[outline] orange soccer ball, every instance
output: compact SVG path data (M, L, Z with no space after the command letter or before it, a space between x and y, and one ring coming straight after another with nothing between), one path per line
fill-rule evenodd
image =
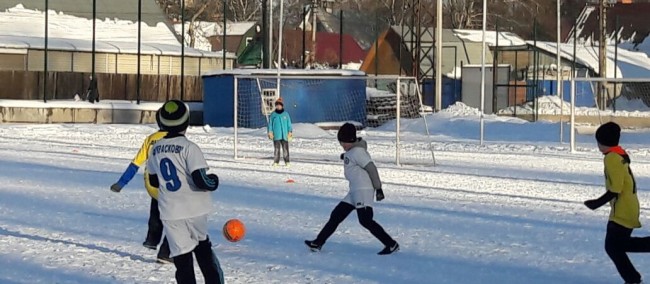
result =
M231 242L237 242L243 239L245 235L246 231L245 225L240 220L236 219L231 219L226 222L223 227L223 234L226 240L230 241Z

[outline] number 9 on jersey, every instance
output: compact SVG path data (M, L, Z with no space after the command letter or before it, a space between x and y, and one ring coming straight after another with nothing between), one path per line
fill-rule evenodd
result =
M165 158L160 161L160 166L159 168L162 176L165 182L165 187L168 191L173 192L178 191L181 187L181 182L178 176L177 168L169 158Z

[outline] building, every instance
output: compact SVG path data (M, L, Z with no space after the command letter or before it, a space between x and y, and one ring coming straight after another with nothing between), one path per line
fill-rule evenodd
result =
M194 47L198 49L217 52L223 50L223 38L224 32L222 27L223 23L197 21L193 23L186 22L185 27L185 41L187 46L191 46L191 42L194 41ZM249 42L253 40L254 34L257 26L260 26L255 22L227 22L225 31L226 39L226 51L232 53L239 55L242 50L240 47L241 42ZM182 34L182 25L176 22L174 29L178 35ZM191 26L193 26L194 35L190 35L189 31Z
M180 81L184 82L188 95L182 99L201 100L200 74L223 68L223 54L182 47L161 10L153 0L143 1L141 49L138 57L137 30L137 1L124 0L98 1L95 35L95 53L93 54L92 2L67 0L52 1L48 15L48 36L45 40L45 18L43 1L27 0L14 1L0 0L0 81L9 87L0 90L0 98L29 99L70 99L76 94L83 94L88 84L88 76L94 72L98 80L100 96L104 99L135 99L139 57L140 66L142 99L160 101L179 96ZM235 56L231 54L225 58L227 69L233 66ZM45 75L48 79L47 91L43 89ZM47 55L47 75L45 72ZM185 75L185 79L180 79L180 75Z

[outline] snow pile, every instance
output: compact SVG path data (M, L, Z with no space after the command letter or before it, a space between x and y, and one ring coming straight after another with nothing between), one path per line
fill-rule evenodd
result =
M33 37L44 37L45 22L44 19L44 13L41 11L26 9L22 4L16 6L0 12L0 35L10 36ZM78 39L92 41L92 19L67 15L62 12L58 13L49 9L49 36L53 38ZM137 42L137 34L138 25L130 20L108 19L96 19L96 40L99 41ZM161 43L180 46L180 44L173 33L165 23L160 22L153 26L142 23L142 43Z
M447 108L442 110L441 113L450 114L454 116L480 116L482 112L478 109L469 106L461 102L456 102L455 104L451 105Z

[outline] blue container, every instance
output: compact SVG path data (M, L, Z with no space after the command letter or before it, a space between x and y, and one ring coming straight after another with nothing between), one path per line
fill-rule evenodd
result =
M594 91L596 86L591 84L593 82L580 81L576 81L576 107L595 107L595 95ZM556 95L556 80L540 80L538 83L538 91L541 96ZM562 96L564 101L570 102L571 96L570 81L563 81L562 88ZM527 91L527 100L532 101L534 97L534 89L530 88ZM528 84L534 85L534 81L528 81Z
M364 126L366 125L366 81L364 72L346 71L310 71L300 70L300 73L283 71L281 83L281 96L284 101L285 109L289 112L293 123L303 123L356 122ZM234 127L234 90L235 76L244 74L247 78L238 78L237 82L238 98L238 126L245 128L261 128L267 125L266 115L263 111L263 104L260 89L275 89L277 83L275 78L249 78L256 75L275 75L276 70L228 70L231 72L219 72L203 76L204 91L203 108L203 115L204 123L212 126L223 127ZM309 79L309 75L316 76L345 76L348 78L336 79ZM350 75L359 79L349 79ZM291 78L291 76L300 76L300 78Z
M442 109L446 108L452 105L461 100L461 81L449 78L443 78L442 95ZM423 104L429 106L434 107L435 103L435 80L427 79L429 80L424 80L422 89L423 93Z

